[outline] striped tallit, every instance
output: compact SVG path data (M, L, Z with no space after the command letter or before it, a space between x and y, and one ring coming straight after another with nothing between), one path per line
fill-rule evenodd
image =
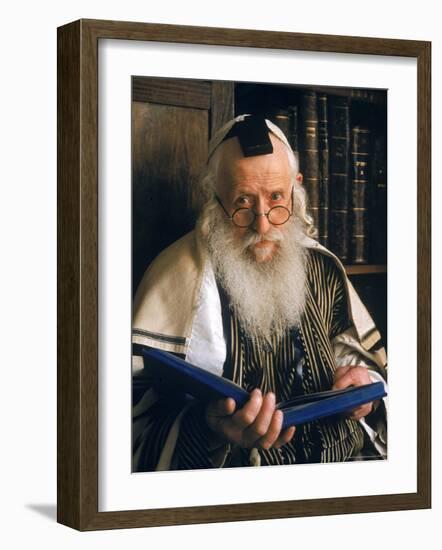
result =
M258 387L264 392L274 391L278 401L284 401L300 393L309 393L331 389L336 367L331 341L338 335L346 331L351 325L348 315L347 297L341 272L331 258L310 249L308 263L308 275L306 307L299 330L288 330L278 341L274 338L265 349L258 348L247 338L225 299L223 310L224 333L227 344L227 357L224 367L224 375L249 390ZM210 433L204 421L203 405L195 402L186 402L182 394L163 394L155 397L144 415L134 415L134 468L139 471L147 471L161 468L160 460L162 449L166 445L171 425L180 427L177 443L167 469L191 469L250 465L250 451L228 446L212 447ZM279 449L259 450L259 464L264 465L346 461L359 453L364 443L364 435L359 423L339 416L299 426L293 441Z

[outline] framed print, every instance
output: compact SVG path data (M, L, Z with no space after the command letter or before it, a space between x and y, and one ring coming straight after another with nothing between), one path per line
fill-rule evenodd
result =
M430 439L430 42L83 20L58 29L58 521L80 530L151 526L426 508L431 506ZM232 240L214 240L216 221L204 214L215 212L236 236L262 232L279 235L271 245L263 238L252 241L265 265L266 247L281 256L292 219L307 219L309 251L294 276L292 251L283 280L307 280L299 288L326 288L324 295L306 296L297 321L286 320L290 330L274 331L284 317L267 317L267 313L297 307L286 285L278 296L276 269L265 293L261 277L254 292L249 292L255 271L231 259L236 277L223 270ZM179 377L179 387L160 386L146 363L146 348L159 350L211 373L232 380L249 393L259 386L266 397L244 398L259 410L237 438L226 431L227 422L241 421L241 408L225 410L222 424L209 418L216 400L206 401ZM295 432L275 430L279 417L265 392L275 392L280 400L311 397L316 391L340 390L339 375L352 369L366 378L355 386L378 382L389 396L370 402L362 417L337 415L344 408L298 424ZM243 175L265 173L269 165L256 164L281 152L290 161L271 195ZM241 173L241 197L214 184L213 162L234 188ZM245 443L265 407L269 411L266 435ZM312 261L328 266L316 287L308 273L323 273ZM320 308L331 312L327 328L321 329ZM271 292L271 306L260 314L260 302ZM208 241L201 249L223 253L200 253L199 230ZM389 361L388 389L384 383L387 342ZM250 329L244 311L256 313Z

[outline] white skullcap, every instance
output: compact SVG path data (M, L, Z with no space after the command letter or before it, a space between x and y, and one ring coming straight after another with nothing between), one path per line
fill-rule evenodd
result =
M252 115L249 114L242 114L230 120L217 131L211 139L209 143L208 161L214 152L223 141L226 136L234 125L238 122L242 122L247 117ZM291 147L285 135L279 127L269 120L265 119L266 124L270 131L279 139L283 142L290 151L292 151Z

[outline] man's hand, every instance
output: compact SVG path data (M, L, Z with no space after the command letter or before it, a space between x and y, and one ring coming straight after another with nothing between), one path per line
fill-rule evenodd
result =
M236 410L236 402L230 398L209 403L206 409L206 421L211 430L223 440L236 444L244 448L259 448L263 449L278 448L291 440L295 432L295 427L291 427L281 432L283 413L275 408L275 396L272 392L263 396L259 389L254 389L247 403L240 409Z
M335 380L332 389L343 389L352 386L359 386L371 383L371 381L366 367L362 366L345 366L337 368L335 375ZM373 406L373 401L362 405L352 410L346 412L346 416L353 420L357 421L366 416L372 412Z

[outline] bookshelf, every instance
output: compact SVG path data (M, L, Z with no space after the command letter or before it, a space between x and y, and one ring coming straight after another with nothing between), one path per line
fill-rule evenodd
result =
M236 82L235 87L235 115L243 113L261 114L270 119L283 129L298 157L318 235L318 240L342 259L349 278L378 326L386 346L387 338L387 90L301 85Z
M235 114L246 113L261 114L272 120L283 129L298 157L309 199L310 209L318 231L318 240L333 251L348 267L349 274L386 272L386 182L387 91L381 90L299 85L281 85L250 83L235 83ZM362 270L352 269L355 265L365 266Z
M379 274L387 274L387 266L384 264L379 265L371 264L366 265L347 265L345 266L347 274L351 276L354 275Z

